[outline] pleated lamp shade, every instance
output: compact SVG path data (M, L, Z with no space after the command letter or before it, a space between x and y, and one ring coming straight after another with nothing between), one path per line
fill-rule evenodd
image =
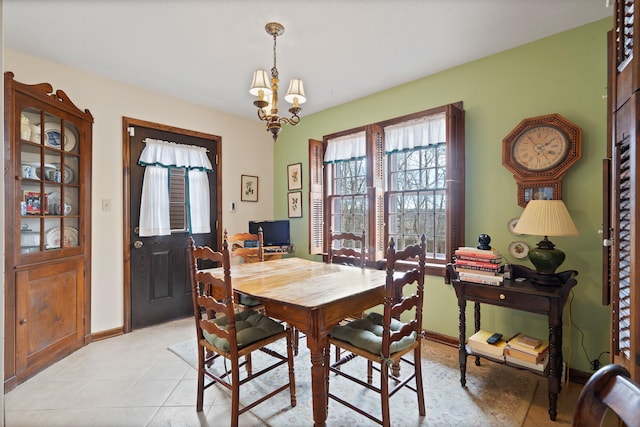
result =
M513 231L516 233L521 234L541 236L577 236L579 233L565 205L562 200L532 200L528 202Z

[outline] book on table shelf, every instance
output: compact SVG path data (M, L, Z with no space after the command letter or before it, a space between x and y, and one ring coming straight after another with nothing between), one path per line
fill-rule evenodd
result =
M504 360L504 350L506 347L507 342L503 339L498 340L495 344L489 344L487 340L494 332L480 330L467 339L467 346L472 354L483 355L502 360Z
M522 333L519 333L514 336L508 340L508 347L519 351L525 353L538 356L547 351L549 346L549 342L545 340L529 336Z
M494 262L498 263L502 261L502 255L497 249L483 250L471 247L459 247L454 253L458 259L464 259L489 262Z
M471 261L464 259L456 259L455 262L456 266L459 267L466 268L471 270L486 271L493 271L495 272L499 270L501 266L499 263L482 262L476 261Z
M519 358L512 356L509 352L508 347L505 351L505 355L504 357L506 362L515 365L533 370L539 372L544 372L548 364L549 359L548 352L544 353L542 358L538 363L526 361Z
M490 275L474 273L462 272L458 272L460 280L470 282L489 285L496 286L503 286L503 277L501 274L497 275Z
M508 343L505 349L505 355L508 355L515 359L530 363L535 364L541 363L548 354L548 345L542 352L535 354L526 352L510 347Z

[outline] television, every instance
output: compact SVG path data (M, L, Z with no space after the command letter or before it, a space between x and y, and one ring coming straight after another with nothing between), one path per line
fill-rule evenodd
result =
M263 238L264 246L290 246L290 224L289 220L275 220L273 221L249 221L249 233L258 234L258 230L261 226L263 233Z

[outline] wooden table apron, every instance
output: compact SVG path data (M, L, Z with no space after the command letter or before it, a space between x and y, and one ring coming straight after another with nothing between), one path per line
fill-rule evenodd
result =
M287 258L265 262L231 265L232 284L235 290L261 300L268 316L282 320L304 332L307 337L307 345L310 351L314 426L322 426L326 423L328 400L327 389L329 353L328 333L338 322L350 315L383 303L386 271L359 268L311 261L299 258ZM217 274L221 274L221 269L206 270Z

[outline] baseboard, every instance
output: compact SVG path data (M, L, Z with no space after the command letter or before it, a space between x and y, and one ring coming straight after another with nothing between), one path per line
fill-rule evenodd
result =
M119 327L121 328L115 328L91 334L92 340L93 341L98 341L117 336L125 334L124 333L124 327Z
M425 330L423 332L425 339L439 343L457 348L459 347L459 339L446 335L435 332ZM570 382L578 384L584 385L590 377L592 373L589 373L571 368L569 368L569 378Z

